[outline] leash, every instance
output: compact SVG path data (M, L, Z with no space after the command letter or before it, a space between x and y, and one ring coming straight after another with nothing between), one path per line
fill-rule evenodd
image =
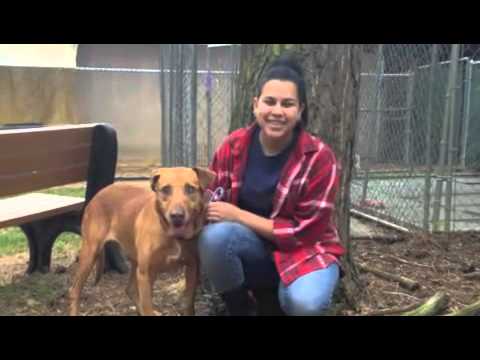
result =
M207 202L213 202L222 200L223 197L225 192L224 193L224 189L221 187L217 187L214 192L209 189L206 190L207 198Z

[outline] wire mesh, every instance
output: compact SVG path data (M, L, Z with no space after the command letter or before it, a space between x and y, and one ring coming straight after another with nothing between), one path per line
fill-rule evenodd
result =
M162 142L170 144L162 147L162 158L166 166L188 166L197 165L206 166L211 159L214 150L228 133L234 88L234 77L238 67L238 52L233 45L224 49L221 56L215 54L217 47L207 47L203 61L198 61L198 50L196 45L177 45L171 44L162 46L160 50L163 57L170 60L163 62L164 69L162 73L170 72L170 76L164 76L164 87L166 94L161 98L162 104L162 123L165 129L162 133Z
M480 194L480 187L477 188L480 153L480 147L474 140L480 136L478 91L480 91L480 67L476 66L480 54L478 45L418 44L379 44L374 55L364 59L361 78L358 124L355 149L355 169L351 192L353 208L361 212L410 229L420 229L431 231L472 230L480 228L480 201L475 200Z

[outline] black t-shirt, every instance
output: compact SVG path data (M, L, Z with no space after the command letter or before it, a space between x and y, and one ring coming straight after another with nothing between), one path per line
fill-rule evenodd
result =
M273 199L277 185L281 175L282 170L287 161L291 151L294 147L298 137L298 131L294 131L294 138L290 144L279 154L272 156L267 156L264 154L259 140L260 128L257 126L252 135L252 140L248 152L247 162L239 195L239 207L248 211L264 217L269 217L273 209Z

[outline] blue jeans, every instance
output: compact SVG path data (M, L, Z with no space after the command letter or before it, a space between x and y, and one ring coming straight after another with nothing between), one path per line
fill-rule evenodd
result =
M337 264L333 264L324 269L317 270L298 278L287 287L281 282L266 241L246 226L232 222L221 222L206 225L200 235L198 245L201 265L216 292L222 293L239 288L243 286L250 289L263 288L278 288L279 302L284 312L288 315L322 315L330 305L332 296L339 279L339 268Z

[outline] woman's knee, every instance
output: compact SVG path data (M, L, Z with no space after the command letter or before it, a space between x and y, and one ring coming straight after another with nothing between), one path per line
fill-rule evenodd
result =
M323 315L327 312L330 307L330 299L321 298L305 298L291 299L289 306L283 310L289 315L292 316L319 316Z
M281 286L280 293L280 299L283 310L289 315L294 316L314 316L325 315L330 308L333 294L337 286L339 277L338 266L335 263L328 268L307 275L298 279L288 287Z
M206 225L203 229L198 239L198 243L199 249L205 248L210 249L214 249L225 246L228 240L231 239L232 232L241 225L233 222L220 222Z
M221 222L217 223L213 223L206 225L200 234L198 241L198 248L200 257L205 259L206 258L215 257L221 254L225 254L232 246L232 241L234 241L234 237L241 231L245 230L243 225L232 222Z
M317 316L324 315L328 310L331 304L331 299L328 295L322 294L297 296L299 294L292 293L288 293L284 299L282 307L286 314L292 316Z

